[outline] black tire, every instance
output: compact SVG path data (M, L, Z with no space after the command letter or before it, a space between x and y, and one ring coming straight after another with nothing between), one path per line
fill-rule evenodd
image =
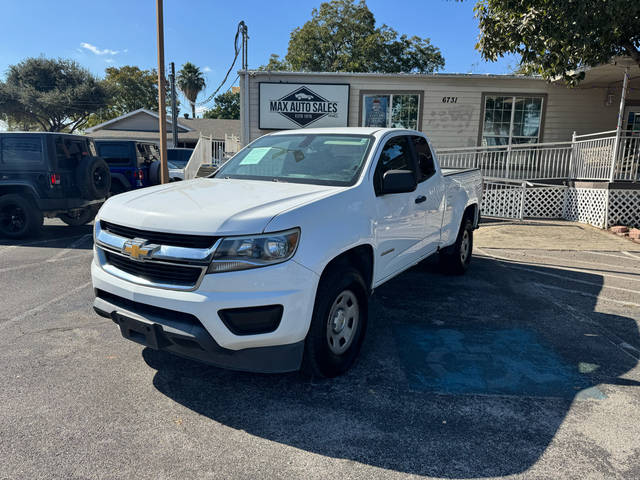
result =
M94 219L99 209L99 206L93 205L81 209L75 210L76 211L60 214L58 217L66 224L70 226L80 226L90 222Z
M149 176L149 181L151 185L156 185L160 184L160 167L161 165L159 161L154 161L149 164L149 170L148 168Z
M367 288L360 272L352 267L346 265L342 267L334 267L323 276L318 287L311 324L306 338L302 369L303 375L310 377L335 377L347 371L354 363L360 350L366 332L368 303Z
M8 194L0 197L0 235L10 238L18 239L36 235L40 232L43 224L43 214L30 199L18 194Z
M101 157L84 157L79 163L76 172L76 183L81 195L82 199L90 200L106 198L111 188L111 174L107 163Z
M471 261L473 248L473 223L467 218L463 219L455 244L440 251L440 265L445 273L460 275L465 273L468 268Z

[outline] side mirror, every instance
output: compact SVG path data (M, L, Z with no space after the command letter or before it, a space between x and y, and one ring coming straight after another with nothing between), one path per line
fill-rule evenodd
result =
M389 194L411 192L415 190L417 186L417 184L414 172L407 170L389 170L383 174L382 189L381 194Z

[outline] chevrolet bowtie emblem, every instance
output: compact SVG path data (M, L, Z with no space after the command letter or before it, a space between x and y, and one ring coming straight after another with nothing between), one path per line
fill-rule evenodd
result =
M124 244L122 248L122 252L130 257L135 260L142 260L150 258L160 247L159 245L148 244L146 240L136 238L131 240L127 240Z

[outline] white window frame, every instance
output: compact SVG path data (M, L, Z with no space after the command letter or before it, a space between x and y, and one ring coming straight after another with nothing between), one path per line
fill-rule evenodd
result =
M514 145L520 145L513 143L513 135L515 115L515 103L518 98L541 98L540 121L535 144L541 143L543 130L545 113L547 100L547 95L543 93L508 93L492 92L492 93L482 93L482 103L478 143L480 147L484 145L483 141L485 136L484 131L486 111L486 106L487 98L492 97L512 97L512 104L509 129L508 142L505 146ZM535 138L532 136L516 136L516 138ZM500 136L498 135L485 135L488 136Z

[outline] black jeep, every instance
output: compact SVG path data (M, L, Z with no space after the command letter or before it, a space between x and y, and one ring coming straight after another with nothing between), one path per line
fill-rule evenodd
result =
M0 237L21 238L38 233L43 223L43 217L58 217L69 225L81 225L91 221L109 193L111 177L107 163L96 154L96 149L92 139L82 136L57 133L8 133L0 133Z

